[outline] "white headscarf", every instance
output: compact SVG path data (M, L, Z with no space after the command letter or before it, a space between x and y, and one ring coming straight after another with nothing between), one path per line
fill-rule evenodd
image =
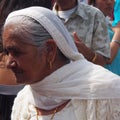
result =
M85 57L78 53L74 43L70 35L60 20L49 10L45 8L39 7L31 7L29 8L13 12L8 17L5 24L6 24L9 19L14 19L14 16L25 15L23 16L28 16L38 21L50 34L53 37L59 48L65 56L74 61L69 64L62 67L54 72L43 80L37 83L30 85L26 85L23 90L19 93L15 101L14 108L13 106L14 111L12 115L13 115L14 119L19 116L20 112L23 112L23 117L24 116L26 116L24 114L30 114L27 112L32 111L30 107L31 104L39 108L42 108L48 110L53 108L61 104L65 101L69 99L109 99L120 98L120 77L110 72L102 67L89 62L83 58Z
M13 12L10 14L9 15L6 20L5 25L8 24L8 23L10 19L14 19L15 20L17 16L26 16L30 17L34 19L42 25L49 33L55 41L58 47L65 56L69 58L69 59L75 61L73 60L77 60L84 57L81 55L83 54L79 54L77 49L72 38L69 34L67 30L59 18L54 15L52 11L48 9L41 7L32 7L28 8L21 10Z

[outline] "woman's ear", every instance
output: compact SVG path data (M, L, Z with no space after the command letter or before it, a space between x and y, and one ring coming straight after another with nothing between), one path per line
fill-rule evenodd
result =
M47 49L47 60L49 64L53 64L54 61L57 53L57 46L54 40L53 39L49 39L46 43Z

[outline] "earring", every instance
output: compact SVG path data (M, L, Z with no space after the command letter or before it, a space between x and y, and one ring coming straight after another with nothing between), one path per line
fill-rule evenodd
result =
M50 60L49 64L51 70L52 68L52 62Z

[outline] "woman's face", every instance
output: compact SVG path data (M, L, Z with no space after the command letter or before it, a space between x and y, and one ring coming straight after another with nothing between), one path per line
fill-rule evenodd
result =
M114 0L96 0L95 4L95 8L96 7L102 11L105 16L111 16L113 11L114 5Z
M14 31L16 27L14 26L16 25L10 25L12 26L8 26L4 29L3 36L3 46L7 54L7 58L6 63L7 67L11 69L14 73L16 78L16 82L19 83L24 83L28 84L36 82L41 80L48 74L47 72L48 66L46 60L47 56L44 48L41 48L41 52L39 49L38 51L38 47L28 44L24 42L19 38L21 37L15 36L15 31Z

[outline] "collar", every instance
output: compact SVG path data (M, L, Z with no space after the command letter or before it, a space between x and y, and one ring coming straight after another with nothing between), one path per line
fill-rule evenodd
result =
M80 16L81 18L85 20L89 18L88 17L87 15L86 17L85 10L87 7L85 7L89 5L87 5L82 3L78 0L77 1L78 5L77 6L77 10L76 8L75 14Z

